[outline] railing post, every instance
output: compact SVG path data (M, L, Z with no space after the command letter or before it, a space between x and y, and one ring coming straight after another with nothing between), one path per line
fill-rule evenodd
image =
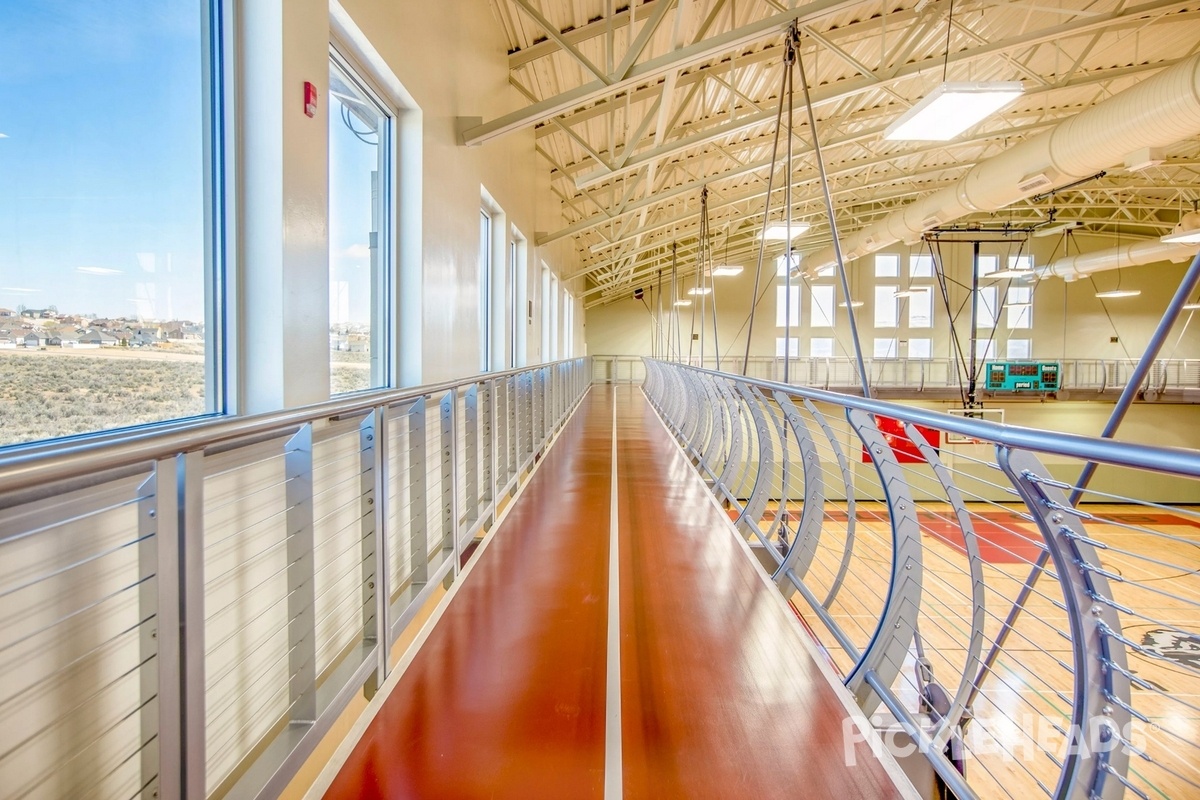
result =
M408 472L410 483L410 551L411 581L414 597L418 590L428 582L429 568L427 507L428 509L427 486L426 445L427 432L426 419L426 407L427 399L423 397L414 402L409 412L409 459Z
M367 695L371 697L386 678L388 669L389 615L388 561L386 527L387 523L386 498L384 475L386 460L384 453L385 437L385 408L375 408L360 422L360 503L362 567L362 618L364 642L376 644L376 669L367 686Z
M181 719L181 692L180 563L178 497L175 458L156 461L154 472L139 488L138 518L139 536L139 579L154 574L155 580L143 580L139 587L139 632L140 662L141 772L144 795L164 800L181 798L183 786L183 759Z
M882 685L890 686L898 674L915 634L922 593L922 543L911 490L889 444L874 422L873 416L863 411L848 409L847 419L866 447L877 472L887 506L892 535L892 564L885 604L878 624L869 643L846 679L846 684L866 714L872 714L881 698L868 681L868 675L876 676Z
M471 384L464 393L464 458L463 467L464 493L464 507L459 514L463 520L463 524L469 528L480 519L480 488L481 484L478 466L480 455L479 419L480 415L479 384ZM488 478L484 475L484 485L488 484ZM486 388L483 399L486 403Z
M182 731L183 790L181 795L184 800L203 800L207 797L206 677L205 582L204 559L205 554L204 505L204 457L202 452L188 452L174 458L178 555L176 579L180 598L179 622L182 673L182 698L178 730ZM158 484L164 486L165 476Z
M445 394L440 402L441 436L441 478L440 483L442 516L441 523L443 549L448 550L454 560L453 573L457 577L461 567L458 522L459 518L458 495L456 420L457 390L451 389Z
M1119 618L1096 548L1063 490L1064 485L1049 479L1045 468L1033 453L997 446L998 463L1030 511L1044 539L1063 591L1064 607L1070 627L1074 682L1071 730L1067 732L1067 748L1054 800L1118 800L1123 797L1129 758L1128 744L1132 717L1129 673Z
M314 520L313 515L313 432L311 423L304 423L285 445L287 558L289 675L289 719L292 726L313 724L317 718L316 682Z
M482 415L483 423L483 431L482 440L485 451L482 459L488 474L484 484L487 492L486 505L488 512L487 517L489 529L494 526L498 511L497 495L498 491L498 478L497 474L498 460L497 395L498 381L494 378L484 383L484 396L486 404Z
M804 577L816 555L824 519L824 505L825 499L823 473L818 452L810 432L795 406L784 392L774 391L774 398L785 416L786 423L796 438L803 471L804 493L801 509L801 518L796 526L792 544L772 579L780 585L790 573L798 580ZM781 459L786 463L788 457L786 445ZM781 517L781 524L787 525L786 517ZM785 512L781 503L781 515Z

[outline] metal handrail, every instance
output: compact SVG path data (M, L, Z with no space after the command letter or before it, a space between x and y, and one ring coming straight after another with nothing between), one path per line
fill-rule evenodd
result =
M881 729L901 731L924 758L926 772L906 760L915 783L936 778L958 798L1046 796L1058 800L1115 800L1124 796L1190 796L1200 789L1200 753L1193 732L1174 723L1199 714L1200 674L1189 652L1200 624L1200 510L1167 502L1200 503L1200 451L1152 446L992 423L862 397L647 359L644 392L757 554L760 562L845 677L847 688ZM1087 487L1096 464L1108 465L1110 492ZM862 448L862 467L849 463L844 454Z
M405 389L370 392L295 409L241 418L195 420L9 450L0 456L0 593L6 608L0 636L0 779L7 795L30 795L264 798L275 797L287 787L357 694L373 695L396 663L393 648L420 612L459 577L472 543L487 534L590 386L592 364L584 357Z
M952 358L903 358L869 359L865 360L874 386L891 391L904 390L916 392L945 392L959 389L960 368ZM794 385L819 385L827 389L833 386L852 388L860 385L854 360L846 357L795 357L788 359L781 357L755 356L748 359L748 375L769 380L780 380L785 360L790 364ZM1100 394L1119 391L1126 383L1119 375L1136 367L1137 359L1081 359L1064 357L1058 360L1062 363L1060 392L1094 390ZM1159 393L1200 389L1200 361L1193 359L1159 359L1154 363L1162 378L1152 388ZM609 362L622 368L640 361L638 356L595 355L597 367ZM696 359L679 362L706 368L715 368L715 359L709 358L702 364Z
M925 425L971 438L1042 453L1089 460L1119 466L1160 471L1188 477L1200 477L1200 451L1178 448L1147 445L998 423L922 409L893 402L870 399L834 392L726 374L685 365L672 365L714 377L735 377L738 381L764 390L781 391L811 400L882 415L919 425Z

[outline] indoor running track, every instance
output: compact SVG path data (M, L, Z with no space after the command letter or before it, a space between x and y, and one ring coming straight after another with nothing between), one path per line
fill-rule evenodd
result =
M781 598L761 577L751 557L637 387L593 387L485 548L325 793L329 799L372 798L579 798L885 798L906 796L894 783L895 762L886 769L862 742L843 745L847 707L801 639L805 634ZM609 573L614 551L620 575Z

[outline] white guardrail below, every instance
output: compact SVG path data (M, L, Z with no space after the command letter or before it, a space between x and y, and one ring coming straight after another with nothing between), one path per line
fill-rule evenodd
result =
M893 397L907 395L919 396L958 397L967 381L952 359L868 359L865 363L873 389ZM1061 365L1059 399L1087 399L1100 395L1116 395L1123 390L1138 362L1134 360L1065 359L1056 361ZM1143 399L1179 400L1200 403L1200 359L1164 359L1154 362L1142 387ZM855 362L852 358L793 358L788 365L789 384L836 391L859 392L860 383ZM646 378L641 356L595 355L593 359L594 380L608 383L639 383ZM783 382L785 358L753 357L748 362L747 377L774 382ZM741 373L742 358L723 358L720 365L722 372ZM985 389L981 361L978 394L982 397L1013 398L1015 393L990 394ZM715 370L719 367L715 360L692 358L690 365ZM1023 393L1037 398L1037 393Z
M498 506L512 494L591 384L591 363L581 358L437 385L366 394L276 414L205 421L156 432L134 431L90 444L66 443L0 455L0 793L10 798L276 798L353 697L380 685L399 656L392 647L415 615L456 579L476 540L495 523Z
M876 400L647 360L644 390L783 593L812 631L856 698L917 783L931 789L935 778L962 800L973 798L1186 798L1200 795L1200 505L1200 451L1145 446L1007 426ZM1100 465L1091 486L1078 483L1088 461ZM787 680L789 664L780 663L780 680Z

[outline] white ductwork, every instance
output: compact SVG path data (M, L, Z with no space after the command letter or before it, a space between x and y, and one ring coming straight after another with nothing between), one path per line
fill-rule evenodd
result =
M914 202L842 240L843 252L849 257L861 257L896 242L916 243L926 230L976 212L997 211L1040 192L1078 180L1124 162L1126 155L1146 147L1165 147L1200 133L1200 55L1196 55L1062 122L1050 130L1018 144L1003 153L976 165L953 185ZM825 247L804 259L804 272L809 276L837 262L832 247Z
M1123 244L1117 247L1094 252L1063 257L1037 270L1039 278L1060 277L1069 282L1097 272L1160 262L1182 262L1191 259L1200 248L1200 244L1178 244L1164 243L1157 240L1144 240Z
M1108 249L1061 258L1044 267L1037 268L1038 278L1060 277L1069 282L1094 273L1125 267L1136 266L1161 262L1183 262L1191 259L1200 247L1200 243L1174 243L1155 240L1139 240ZM1200 213L1190 212L1183 216L1173 233L1182 233L1200 230Z

